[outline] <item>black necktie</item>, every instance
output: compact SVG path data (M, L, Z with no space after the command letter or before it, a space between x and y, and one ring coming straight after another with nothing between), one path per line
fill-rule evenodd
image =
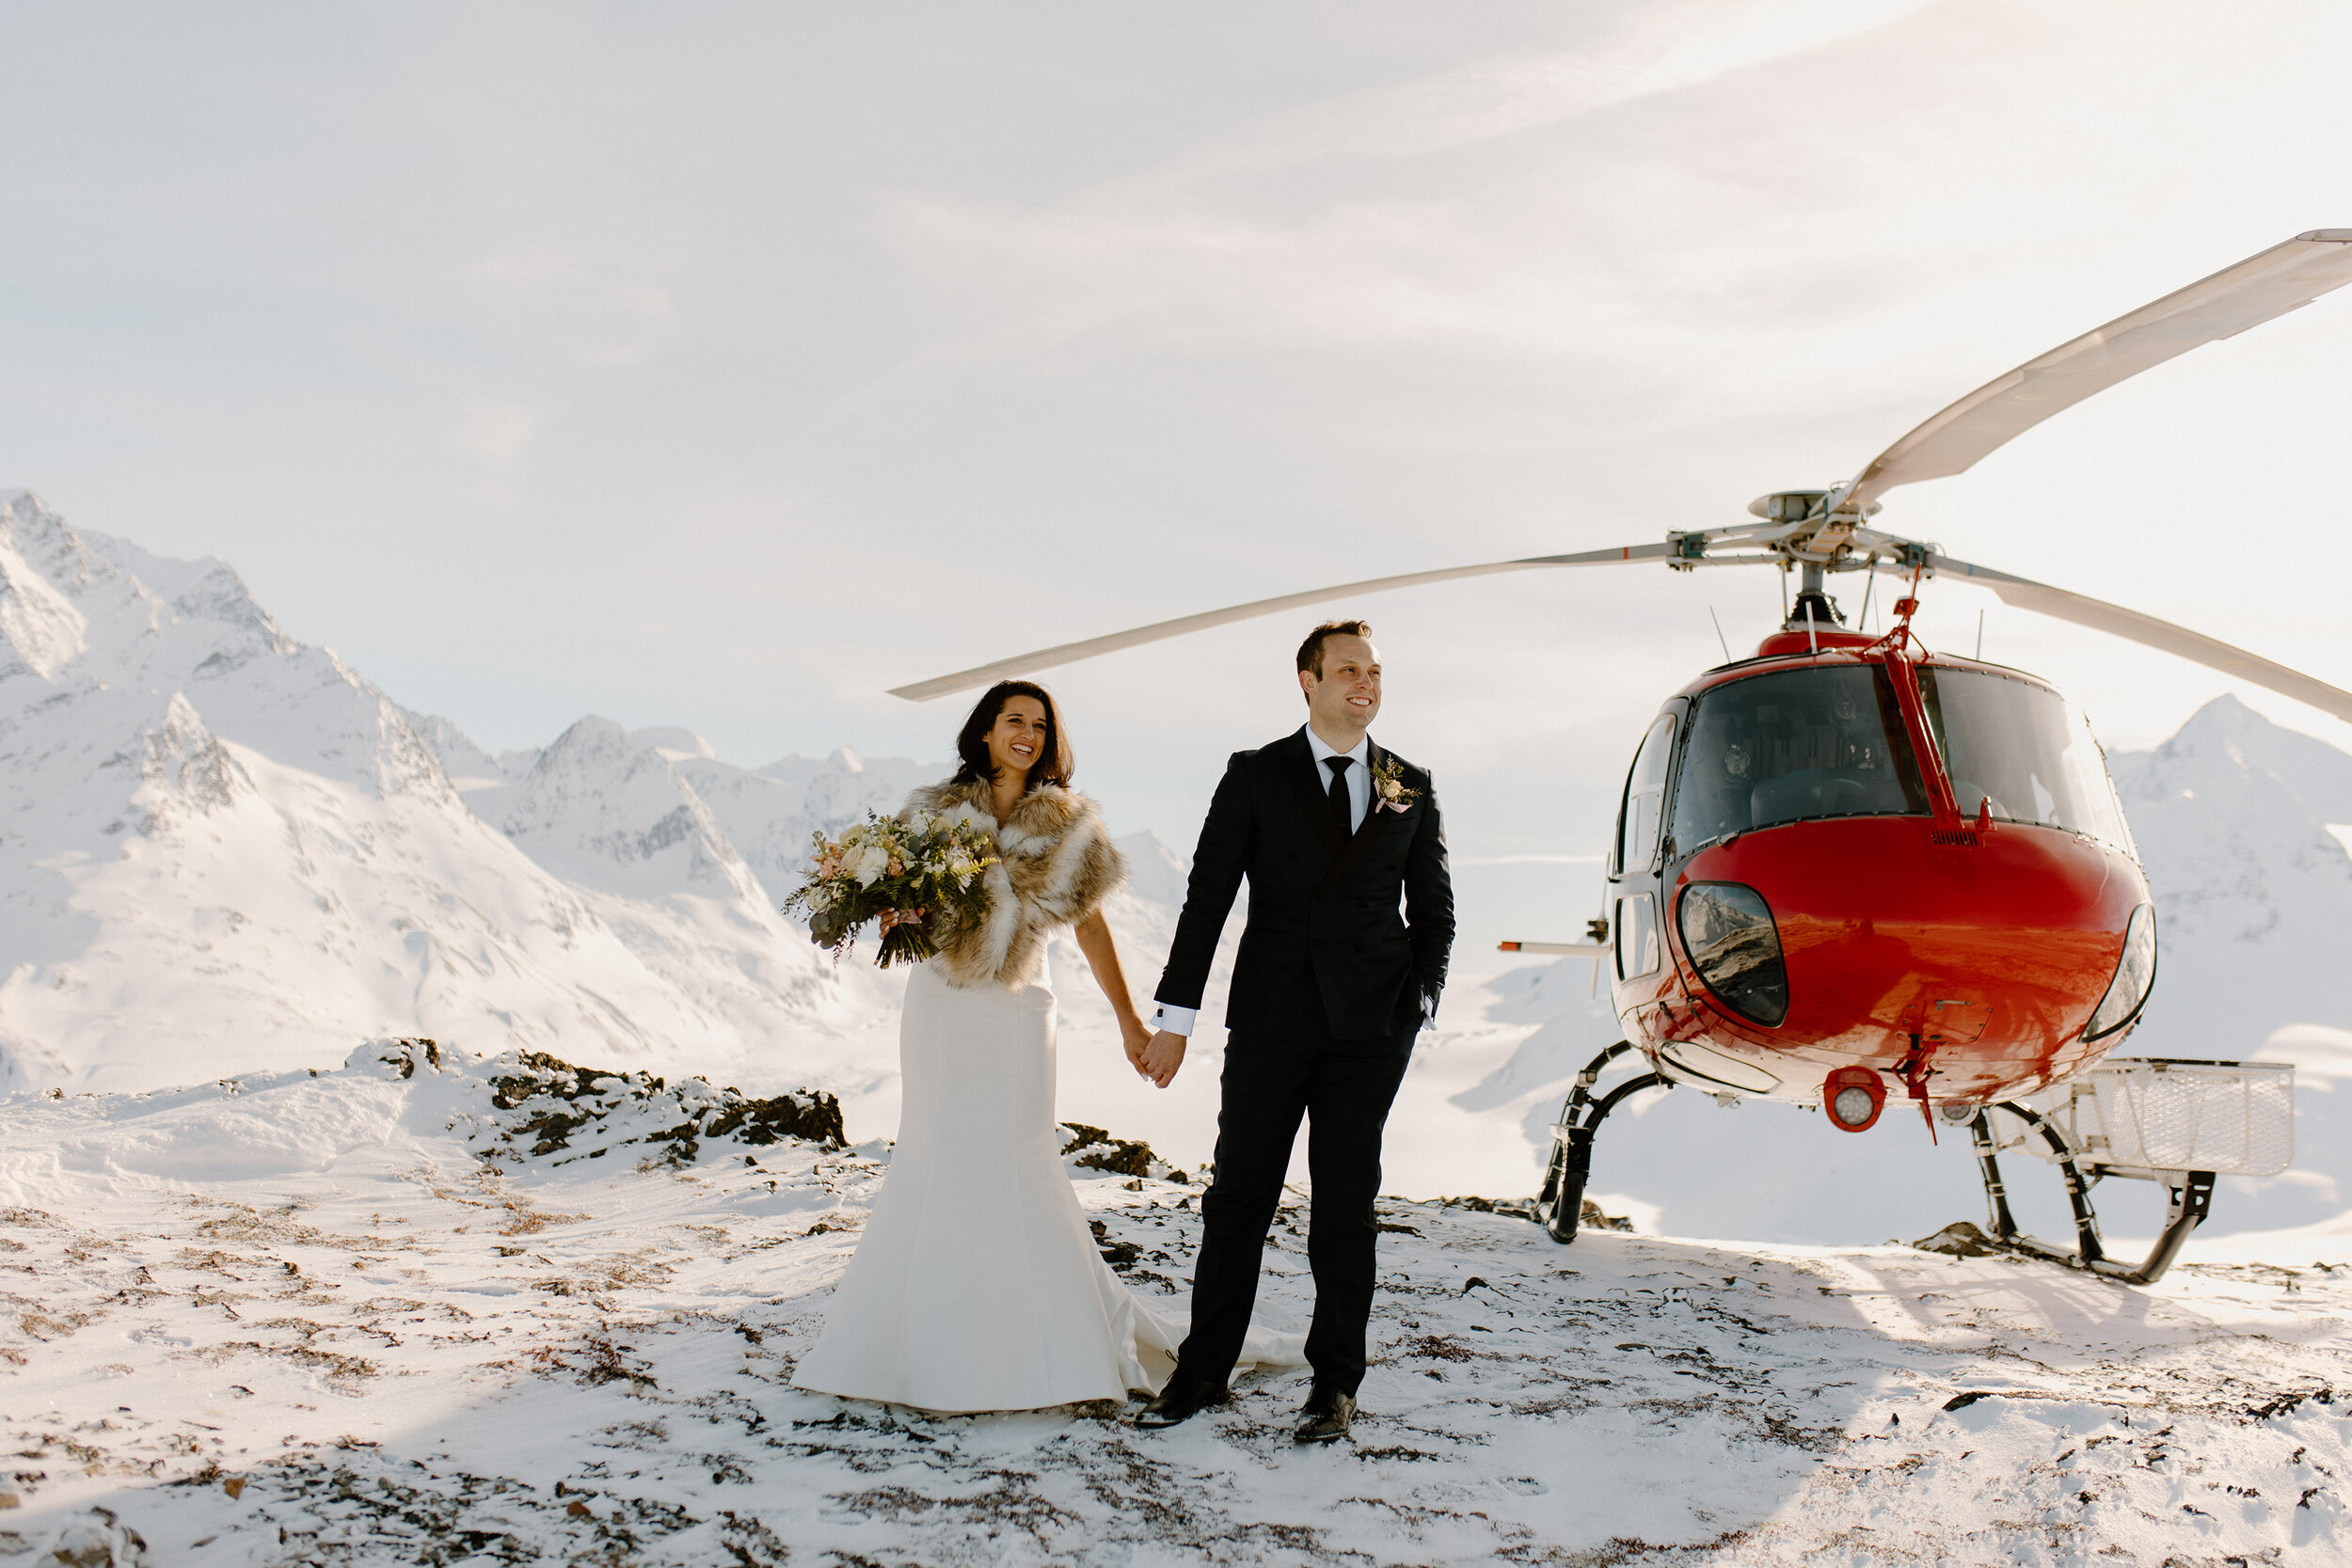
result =
M1323 760L1332 775L1327 796L1331 816L1343 836L1352 836L1352 803L1345 772L1353 760L1345 756L1332 756Z

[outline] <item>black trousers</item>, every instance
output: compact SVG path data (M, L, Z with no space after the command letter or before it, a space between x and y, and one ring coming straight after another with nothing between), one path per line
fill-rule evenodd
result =
M1376 1199L1384 1123L1411 1055L1413 1034L1376 1039L1335 1040L1314 1032L1279 1035L1232 1031L1226 1052L1213 1185L1203 1199L1204 1236L1196 1269L1191 1330L1179 1352L1180 1376L1223 1386L1245 1343L1268 1233L1302 1117L1308 1120L1311 1191L1309 1256L1317 1296L1306 1353L1316 1380L1354 1395L1364 1377L1368 1323L1375 1280Z

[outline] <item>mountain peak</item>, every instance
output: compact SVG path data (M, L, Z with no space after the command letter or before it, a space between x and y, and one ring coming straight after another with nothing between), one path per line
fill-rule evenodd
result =
M135 545L94 531L77 530L29 489L0 495L0 550L12 555L83 618L87 633L74 657L93 651L118 663L146 658L159 641L175 645L172 655L188 654L187 669L210 655L241 663L259 653L294 654L303 651L257 603L234 569L214 557L183 560L153 554ZM21 592L30 580L26 574L11 573ZM215 627L227 627L233 635L225 641ZM118 669L108 677L120 681L127 672Z
M1187 889L1190 863L1148 829L1116 838L1115 843L1124 861L1128 871L1127 893L1150 902L1182 908Z
M2352 822L2352 756L2315 737L2277 723L2232 695L2223 694L2201 705L2175 735L2149 752L2122 752L2110 759L2119 790L2128 807L2200 790L2235 792L2251 780L2267 781L2283 789L2299 810L2327 822Z
M2233 693L2224 692L2213 698L2197 709L2176 733L2174 739L2209 734L2233 734L2248 730L2266 731L2280 728Z
M0 679L26 672L53 683L61 671L84 651L87 623L80 610L23 556L6 531L6 513L0 511Z
M559 754L625 752L635 750L629 744L629 732L620 723L592 712L576 721L557 736L542 752L540 765L543 768Z

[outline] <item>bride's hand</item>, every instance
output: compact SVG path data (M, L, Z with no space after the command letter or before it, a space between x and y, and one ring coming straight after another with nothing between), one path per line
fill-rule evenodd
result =
M1123 1052L1130 1064L1139 1075L1148 1076L1144 1064L1146 1049L1152 1037L1152 1031L1140 1017L1131 1014L1120 1022Z
M1188 1041L1185 1036L1163 1030L1152 1035L1139 1064L1140 1070L1159 1087L1165 1088L1172 1082L1183 1063Z

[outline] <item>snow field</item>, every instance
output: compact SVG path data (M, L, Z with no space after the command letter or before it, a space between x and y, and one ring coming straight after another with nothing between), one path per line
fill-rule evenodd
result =
M1745 1246L1592 1232L1564 1250L1521 1218L1460 1203L1386 1201L1375 1359L1352 1443L1300 1452L1286 1435L1304 1375L1245 1380L1233 1405L1164 1434L1138 1433L1107 1406L944 1419L790 1389L882 1171L886 1149L759 1136L740 1100L704 1084L600 1079L577 1095L529 1093L525 1067L382 1043L340 1069L144 1096L11 1097L0 1120L0 1416L11 1453L0 1560L202 1565L350 1562L1354 1563L2344 1561L2352 1442L2351 1239L2315 1236L2226 1244L2286 1260L2189 1262L2156 1289L2132 1291L2041 1265L1874 1249ZM1081 1193L1137 1290L1179 1291L1199 1238L1196 1187L1079 1169ZM1267 1295L1295 1313L1307 1308L1303 1209L1288 1208L1267 1249Z

